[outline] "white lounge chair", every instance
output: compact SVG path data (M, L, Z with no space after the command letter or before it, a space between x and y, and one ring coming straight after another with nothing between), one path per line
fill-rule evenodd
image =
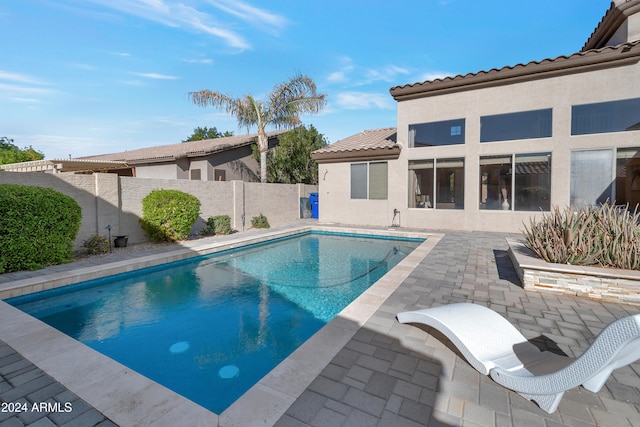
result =
M524 397L535 402L546 412L552 413L556 410L565 391L581 385L589 391L596 392L602 388L612 371L640 359L640 314L621 318L608 325L596 338L582 355L575 359L540 350L526 339L509 321L494 311L481 305L460 303L401 313L397 315L398 322L424 324L441 332L453 343L472 366L483 374L488 375L500 385L515 391Z

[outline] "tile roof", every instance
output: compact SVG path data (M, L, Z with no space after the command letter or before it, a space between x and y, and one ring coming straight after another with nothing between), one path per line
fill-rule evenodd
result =
M340 152L381 148L387 148L396 144L396 127L392 128L383 128L371 130L365 130L359 133L338 141L332 144L315 151L315 153Z
M395 158L400 154L401 147L397 142L397 131L395 127L393 128L383 128L370 130L366 130L336 142L313 152L311 157L318 162L372 159Z
M81 157L80 159L102 160L115 161L122 161L130 164L137 163L171 161L181 158L200 157L234 148L240 147L254 143L258 134L249 134L243 135L186 142L174 144L142 148L123 152ZM287 130L266 132L269 138L274 138L281 134L287 132Z
M49 159L45 160L40 160L9 164L0 165L0 169L15 172L40 172L45 171L68 172L90 171L99 172L105 172L111 170L125 169L129 167L126 162L101 160L80 159Z
M607 11L581 50L586 51L603 47L607 44L622 25L624 24L628 17L640 11L640 0L614 0Z
M583 51L567 56L561 56L551 59L547 59L495 69L429 81L393 87L390 90L391 95L398 101L445 94L456 92L515 83L559 76L636 63L640 60L640 41L635 41L618 45Z

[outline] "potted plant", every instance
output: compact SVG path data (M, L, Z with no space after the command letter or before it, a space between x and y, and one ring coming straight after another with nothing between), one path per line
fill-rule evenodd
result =
M117 247L127 247L128 237L127 235L117 235L119 236L115 236L114 242L114 246Z

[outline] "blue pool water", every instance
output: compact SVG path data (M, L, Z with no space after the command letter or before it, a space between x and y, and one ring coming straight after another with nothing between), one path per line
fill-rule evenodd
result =
M225 409L416 247L422 241L375 238L329 233L307 233L289 238L164 265L11 299L7 302L140 373L218 414Z

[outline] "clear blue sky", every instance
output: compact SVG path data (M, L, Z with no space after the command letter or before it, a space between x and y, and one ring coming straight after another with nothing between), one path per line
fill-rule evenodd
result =
M185 97L188 92L208 89L238 96L250 93L259 98L297 72L309 75L328 98L328 106L321 115L303 117L304 124L312 124L332 143L364 130L396 126L396 103L389 94L390 87L575 53L579 51L610 5L609 0L396 0L8 0L0 3L0 26L4 32L0 45L0 135L12 138L19 147L32 145L49 159L85 156L180 142L188 137L198 125L245 135L247 129L238 129L235 119L215 109L196 107Z

